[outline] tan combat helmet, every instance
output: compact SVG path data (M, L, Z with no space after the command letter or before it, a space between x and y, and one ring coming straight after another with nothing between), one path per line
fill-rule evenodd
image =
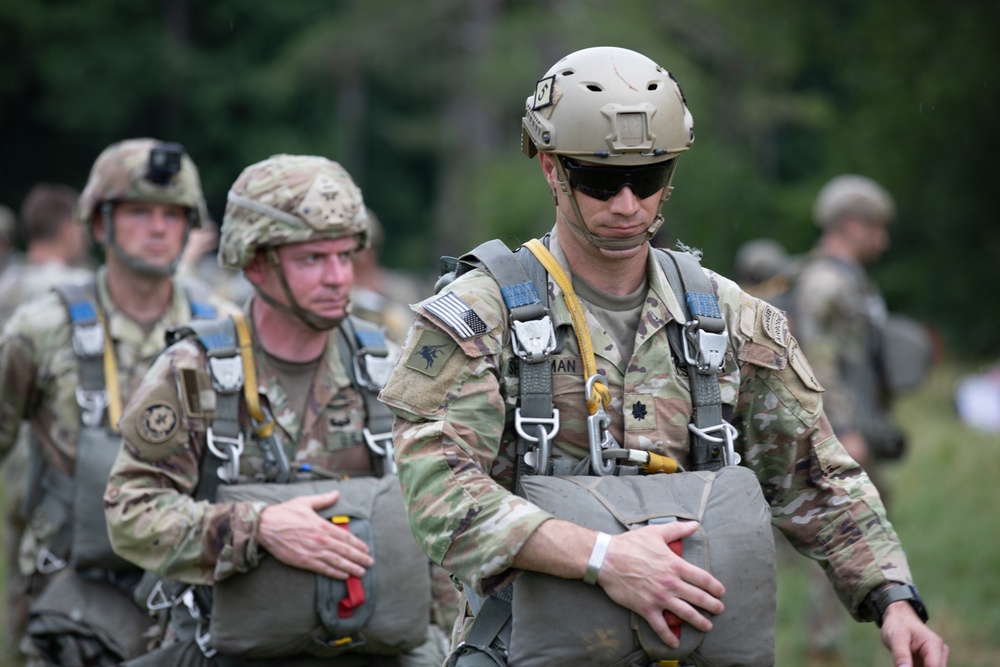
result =
M662 180L663 193L660 206L669 198L672 189L670 185L677 156L689 149L694 139L693 120L679 85L670 73L642 54L618 47L593 47L572 53L555 64L536 84L534 94L527 98L522 125L522 151L531 158L539 152L555 154L560 186L570 198L577 220L570 226L597 247L615 249L635 247L653 237L663 221L658 208L656 220L645 234L625 239L600 239L586 230L572 186L566 160L581 161L609 167L635 167L622 177L622 184L646 167L661 164L657 178Z
M219 246L219 261L222 266L235 269L244 269L259 251L263 251L271 264L275 266L290 307L275 301L258 289L257 294L275 308L297 317L316 330L327 330L339 324L339 319L322 317L304 309L295 301L274 250L281 245L356 236L358 250L368 245L368 219L361 191L341 165L321 156L274 155L244 169L228 193Z
M735 256L735 276L740 285L755 285L770 279L779 274L788 267L790 260L786 249L779 241L769 238L756 238L748 241L740 245Z
M122 261L136 271L150 275L171 275L180 261L181 251L170 268L152 266L123 252L115 240L112 216L114 202L139 201L181 205L188 211L189 228L201 226L201 221L208 218L207 210L197 169L181 145L148 138L124 140L109 146L99 155L92 168L86 185L79 199L77 213L81 221L92 228L97 215L104 217L104 244L115 252Z
M814 203L812 214L814 222L822 228L827 228L847 215L854 215L869 221L887 224L894 219L896 212L895 202L889 192L877 182L867 177L854 174L843 174L830 179L821 189Z

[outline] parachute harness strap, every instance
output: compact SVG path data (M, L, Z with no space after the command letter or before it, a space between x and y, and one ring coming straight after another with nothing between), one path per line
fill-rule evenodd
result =
M597 374L596 365L592 342L583 309L568 277L549 250L536 238L522 244L534 254L563 291L563 298L572 319L584 367L584 379L588 380ZM601 377L592 383L592 391L585 397L589 415L595 415L599 408L607 407L611 400L610 391Z

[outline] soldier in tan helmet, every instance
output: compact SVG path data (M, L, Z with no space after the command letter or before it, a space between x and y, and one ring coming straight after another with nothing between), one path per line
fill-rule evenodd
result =
M27 628L31 648L48 664L113 664L144 652L151 620L130 598L142 571L113 554L103 516L103 490L121 439L117 429L121 410L164 345L166 331L198 317L212 316L232 306L199 294L190 294L171 276L190 229L200 223L205 210L197 168L180 145L143 137L111 144L97 158L76 207L77 214L105 250L106 260L91 281L58 283L53 290L16 310L0 337L0 454L6 455L14 445L21 420L29 422L32 442L24 507L28 523L20 548L19 562L10 564L31 580L33 602Z
M195 323L176 332L172 343L149 372L121 418L123 445L106 489L106 511L112 543L122 557L164 578L149 599L151 608L170 609L164 647L128 665L441 665L444 633L431 627L429 564L408 532L392 458L391 415L376 399L394 356L378 327L348 315L355 254L369 242L362 192L339 164L319 156L277 155L245 168L228 193L218 259L223 266L242 270L255 291L241 312L215 322Z
M535 84L522 119L522 150L537 162L556 205L551 233L513 252L500 241L488 241L452 263L436 295L416 305L417 317L381 398L395 412L394 445L412 530L427 554L461 582L468 602L465 624L457 626L451 665L768 665L774 661L774 552L772 522L801 551L821 560L847 607L861 620L877 621L897 665L940 667L947 662L947 645L922 622L928 617L872 482L839 443L822 409L821 389L779 310L743 292L734 282L701 267L692 253L659 251L648 243L662 222L673 174L694 141L693 121L680 87L668 71L644 55L623 48L599 47L573 52L553 65Z

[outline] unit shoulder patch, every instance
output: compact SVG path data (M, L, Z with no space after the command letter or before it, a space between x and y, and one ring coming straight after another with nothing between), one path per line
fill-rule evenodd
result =
M148 442L154 444L164 443L176 433L179 427L179 418L173 407L163 402L156 401L149 404L142 409L137 419L136 425L139 436Z
M404 365L408 368L431 377L436 377L457 348L457 343L450 338L430 329L424 329Z

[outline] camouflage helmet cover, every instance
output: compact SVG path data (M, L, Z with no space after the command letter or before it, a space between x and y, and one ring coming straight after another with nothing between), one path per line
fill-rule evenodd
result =
M846 215L854 215L870 221L888 224L895 217L896 209L893 197L882 185L867 177L855 174L842 174L831 179L822 187L814 203L812 213L813 221L824 229Z
M151 149L164 142L150 138L139 138L126 140L110 145L99 155L92 168L86 185L79 199L78 214L81 221L91 226L101 203L108 201L143 201L181 205L192 212L192 224L199 227L202 221L209 219L197 168L186 152L182 157L180 171L163 186L148 180L147 173Z
M245 168L229 191L221 233L219 259L221 266L244 269L260 248L358 235L360 249L368 244L368 219L361 192L345 169L338 163L319 156L304 156L280 154Z
M644 55L619 47L593 47L572 53L560 60L537 82L534 94L527 98L522 125L522 151L530 158L541 152L572 156L585 160L608 159L618 165L632 165L663 161L689 149L694 139L693 120L679 85L669 72Z

